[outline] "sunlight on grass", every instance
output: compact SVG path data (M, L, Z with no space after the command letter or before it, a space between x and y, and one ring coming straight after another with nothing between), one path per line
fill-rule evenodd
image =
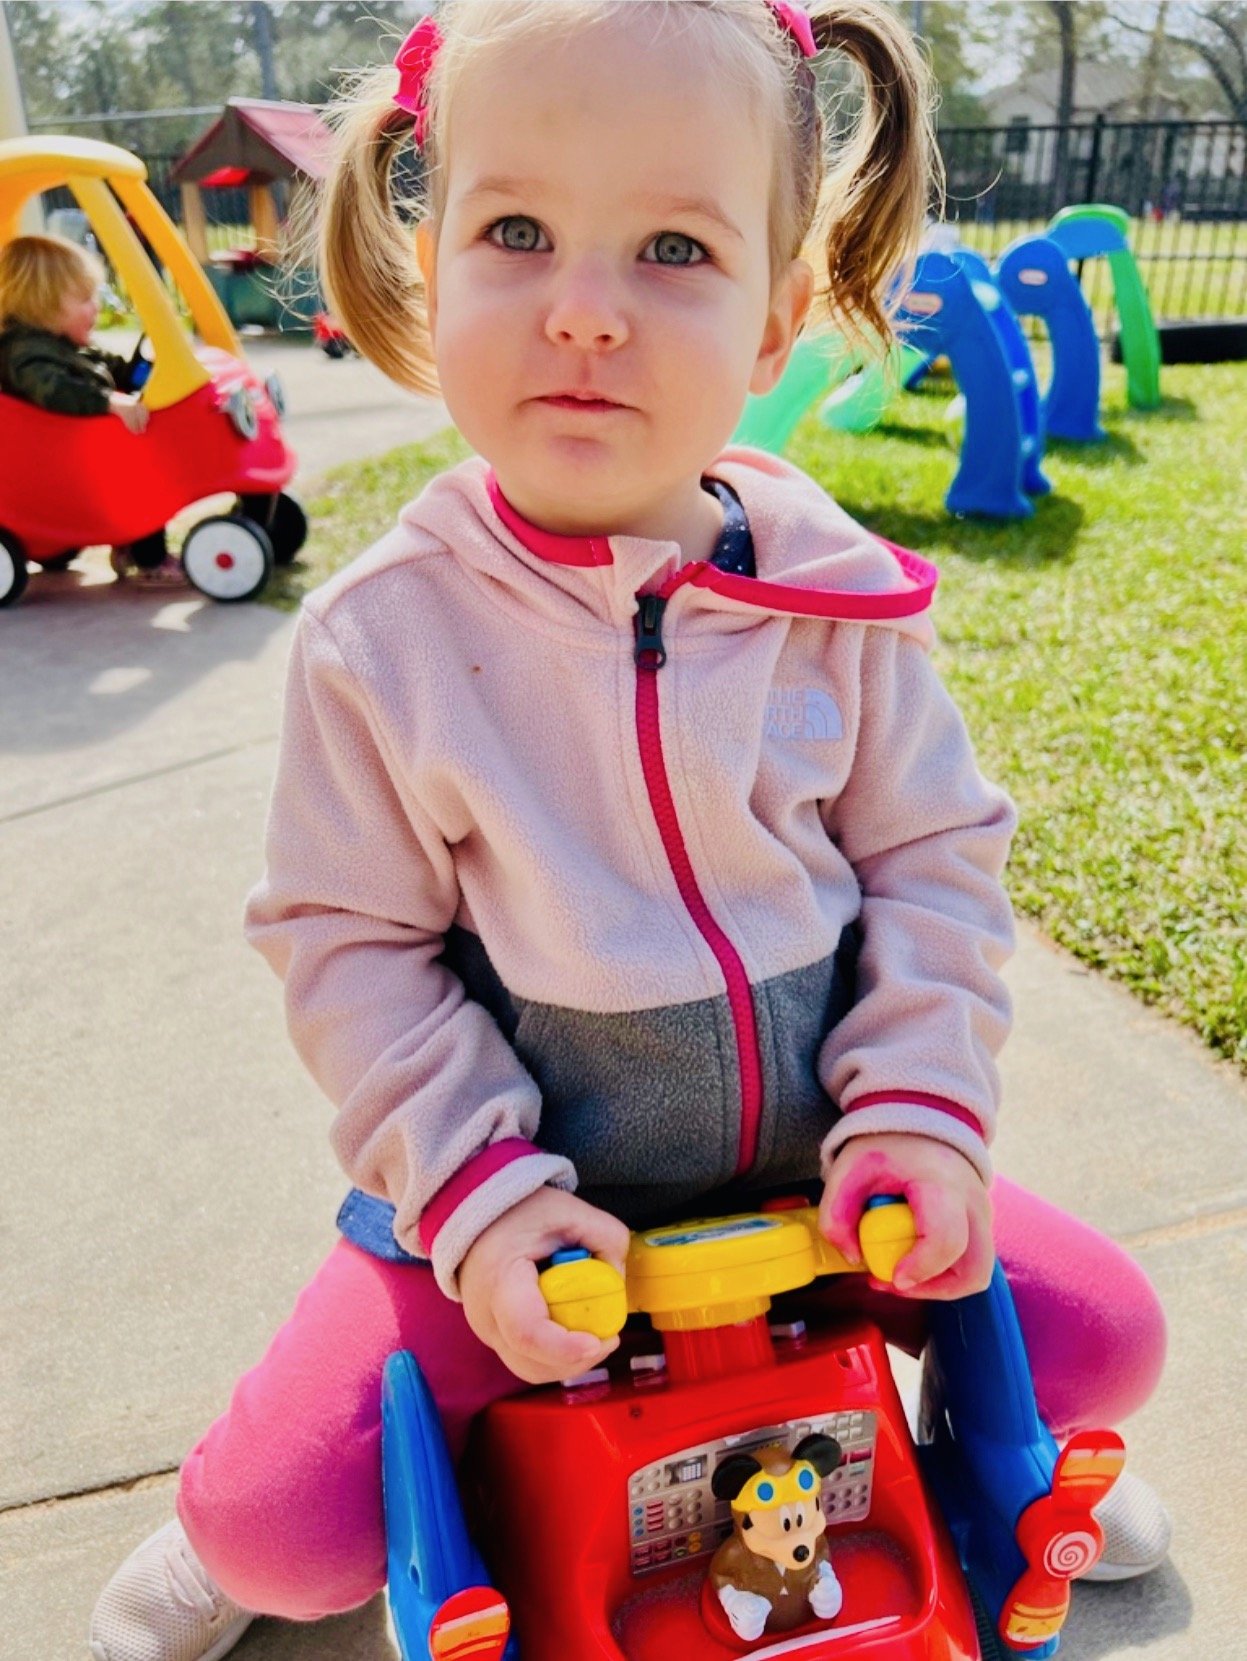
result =
M1060 944L1194 1027L1214 1047L1247 1068L1247 846L1242 830L1247 798L1247 521L1242 436L1247 429L1247 367L1228 365L1164 369L1166 403L1153 413L1127 409L1121 369L1106 372L1105 445L1053 444L1044 463L1055 489L1030 521L1001 524L954 522L940 506L952 473L952 452L932 443L950 386L899 399L885 429L851 446L830 440L816 419L806 419L789 454L870 527L933 555L943 572L937 607L940 666L970 725L984 767L1014 794L1022 819L1008 878L1016 904Z

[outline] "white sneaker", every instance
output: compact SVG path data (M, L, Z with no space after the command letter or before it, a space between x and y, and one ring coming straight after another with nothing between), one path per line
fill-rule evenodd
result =
M1143 1575L1156 1568L1167 1554L1172 1536L1171 1518L1159 1497L1147 1483L1127 1471L1122 1473L1106 1497L1092 1513L1105 1532L1105 1548L1100 1560L1081 1579L1104 1582L1122 1580Z
M91 1617L89 1644L94 1661L217 1661L233 1648L255 1616L225 1596L201 1565L179 1521L171 1521L137 1547L118 1569L99 1598Z

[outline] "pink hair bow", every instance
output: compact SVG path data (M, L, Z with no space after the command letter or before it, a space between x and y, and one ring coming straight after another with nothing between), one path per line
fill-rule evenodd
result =
M427 79L443 37L434 17L430 14L423 17L409 34L396 55L394 62L399 71L399 87L394 97L395 104L415 117L414 138L417 146L423 146L428 117L425 95Z
M767 0L782 25L797 43L803 57L810 58L818 53L809 16L802 8L785 0Z

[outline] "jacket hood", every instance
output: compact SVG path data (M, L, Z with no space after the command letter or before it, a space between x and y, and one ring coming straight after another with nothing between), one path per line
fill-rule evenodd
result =
M542 529L523 518L504 496L489 462L476 455L435 478L399 515L400 527L430 534L478 574L534 597L534 576L548 588L548 602L565 616L568 602L622 624L632 618L641 593L672 594L687 586L699 604L713 609L816 617L890 626L929 645L934 637L929 612L939 572L929 561L873 535L844 512L810 476L782 458L752 447L730 446L706 472L735 491L749 522L756 558L756 577L729 574L701 560L684 564L677 542L622 535L569 536Z

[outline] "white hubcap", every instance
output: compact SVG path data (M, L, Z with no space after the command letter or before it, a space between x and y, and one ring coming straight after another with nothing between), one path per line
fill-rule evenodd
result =
M239 599L256 592L267 576L264 550L249 529L237 521L215 520L193 528L182 549L183 566L187 576L200 591L215 599Z
M0 600L8 595L14 586L17 576L17 568L12 556L6 547L0 542Z

